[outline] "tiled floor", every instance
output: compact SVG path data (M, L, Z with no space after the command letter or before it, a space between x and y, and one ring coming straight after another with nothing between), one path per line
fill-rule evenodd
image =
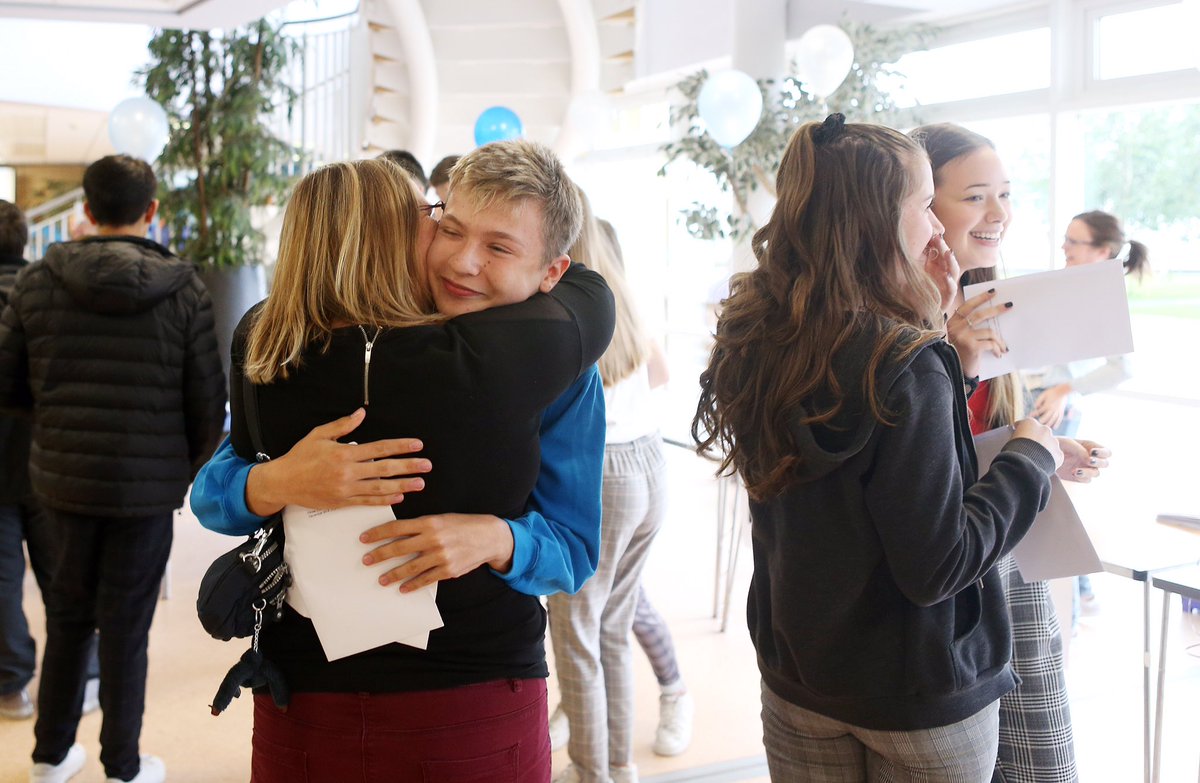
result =
M657 710L657 692L645 658L634 655L638 685L636 758L643 780L763 780L757 698L758 677L744 623L745 586L749 575L748 549L743 549L728 633L720 634L712 617L715 491L710 466L680 448L669 448L672 490L670 519L656 543L646 577L650 597L671 623L682 669L697 702L696 733L690 751L673 759L656 758L650 750ZM220 718L210 717L207 706L220 678L242 651L242 646L209 640L194 618L194 594L203 568L231 541L202 530L193 520L183 519L178 524L172 566L172 599L161 602L152 633L149 694L143 738L143 750L164 756L173 783L247 780L251 710L244 698ZM1069 675L1082 780L1134 782L1141 779L1141 585L1110 575L1095 577L1100 612L1084 618L1070 648ZM1198 410L1138 400L1136 419L1129 417L1130 398L1099 396L1088 409L1093 422L1105 425L1105 439L1119 454L1106 480L1074 494L1085 518L1100 515L1118 522L1158 510L1195 508L1194 461L1185 457L1193 446L1166 456L1158 441L1169 431L1184 445L1200 442ZM1163 774L1163 782L1195 780L1200 744L1200 664L1195 656L1200 639L1200 614L1184 621L1177 598L1173 604ZM32 723L0 721L0 783L25 781L32 738ZM94 783L104 780L97 762L99 715L84 717L79 734L92 759L77 782ZM40 629L44 620L32 579L27 580L26 607L33 626ZM1194 552L1200 558L1200 535L1194 536ZM1152 610L1156 617L1162 597L1155 595ZM555 757L557 768L566 763L564 751Z

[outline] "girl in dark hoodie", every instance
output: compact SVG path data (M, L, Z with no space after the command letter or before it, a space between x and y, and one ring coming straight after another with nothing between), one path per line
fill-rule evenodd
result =
M958 356L944 339L942 310L956 288L958 266L941 241L942 227L930 209L935 189L927 156L916 143L893 129L830 118L800 127L788 145L777 178L778 202L770 222L753 237L758 268L735 278L718 327L692 431L701 451L722 454L722 470L737 469L750 492L755 566L747 616L762 675L764 740L773 781L990 781L997 749L997 700L1016 685L1009 666L1010 630L996 564L1019 541L1049 497L1049 480L1063 456L1049 429L1034 420L1022 420L987 472L979 480Z

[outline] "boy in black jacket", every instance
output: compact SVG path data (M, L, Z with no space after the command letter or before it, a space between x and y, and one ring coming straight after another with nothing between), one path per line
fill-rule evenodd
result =
M30 473L35 495L60 529L64 549L47 598L47 640L39 693L31 781L66 781L82 768L86 755L75 739L83 696L86 643L97 628L100 634L101 759L108 781L162 782L166 774L161 759L139 755L138 745L144 704L148 634L159 586L170 551L173 517L195 472L210 454L223 428L225 394L209 296L192 266L144 236L158 209L155 176L146 162L119 154L101 159L87 169L83 181L88 218L98 225L97 237L50 246L45 258L20 273L0 322L0 407L33 411L33 434Z

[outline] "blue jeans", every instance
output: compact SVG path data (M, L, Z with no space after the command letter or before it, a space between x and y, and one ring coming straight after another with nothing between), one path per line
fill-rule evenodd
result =
M33 762L60 763L74 742L82 707L88 647L99 630L100 702L103 715L100 737L102 762L107 776L128 780L140 770L139 740L145 698L148 635L173 537L173 512L143 517L95 517L48 510L47 515L55 520L61 539L61 555L47 597L47 640L39 689Z
M23 607L23 592L26 548L31 569L43 597L47 594L59 553L59 541L50 519L43 514L33 497L14 505L0 505L0 696L15 693L28 686L36 669L36 644L30 633ZM99 677L96 643L93 639L88 659L88 678Z

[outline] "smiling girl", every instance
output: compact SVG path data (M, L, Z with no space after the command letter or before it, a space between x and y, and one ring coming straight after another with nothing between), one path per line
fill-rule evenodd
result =
M1010 556L998 563L1013 629L1012 665L1021 682L1000 700L1000 736L996 781L1040 783L1068 783L1077 780L1072 728L1064 676L1061 633L1046 581L1025 583ZM954 124L939 124L920 127L910 134L922 143L931 160L936 188L933 209L945 227L945 240L957 257L965 283L995 280L1003 239L1011 221L1010 176L990 140ZM1006 303L993 303L990 291L964 301L961 293L953 300L947 324L948 336L962 358L965 375L973 376L982 351L1004 352L1003 339L989 321L1010 311ZM982 382L970 399L971 427L976 434L1018 421L1024 408L1023 386L1015 373ZM1093 442L1058 438L1067 460L1057 474L1064 480L1088 481L1107 465L1108 450Z
M713 452L725 472L735 467L749 490L754 563L747 618L761 671L764 738L772 781L923 780L989 782L995 765L998 699L1016 685L1009 666L1010 630L996 563L1018 542L1049 495L1049 479L1062 455L1047 427L1025 419L981 478L967 424L962 369L955 351L942 339L944 301L929 264L942 248L929 160L914 141L882 125L848 124L837 114L799 128L788 145L777 176L778 203L769 223L753 237L758 267L734 278L721 316L692 431L701 452Z

